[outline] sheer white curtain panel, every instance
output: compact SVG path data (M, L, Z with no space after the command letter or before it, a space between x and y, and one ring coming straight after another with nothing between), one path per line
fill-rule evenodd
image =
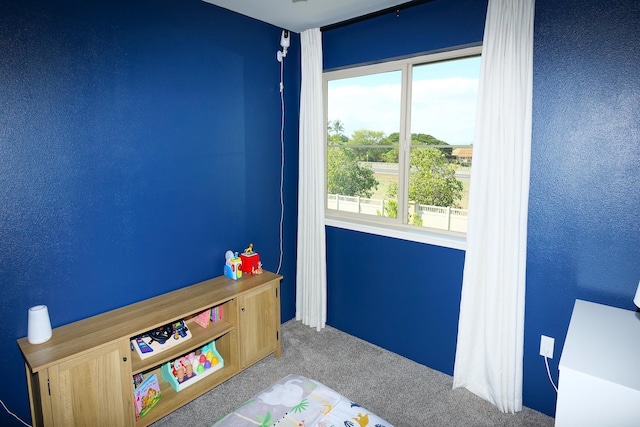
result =
M326 325L326 246L324 216L325 205L324 198L325 172L324 135L327 129L323 119L322 82L322 40L320 28L306 30L301 33L301 88L300 111L298 212L297 266L296 283L296 319L309 326L320 330Z
M522 389L525 281L528 203L530 167L532 104L532 77L534 0L489 0L485 25L478 105L476 123L469 207L469 218L454 373L453 388L464 387L492 403L501 411L513 413L522 409Z

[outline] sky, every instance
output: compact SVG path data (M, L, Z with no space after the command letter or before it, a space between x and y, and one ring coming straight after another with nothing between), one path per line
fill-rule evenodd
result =
M480 67L480 56L415 66L413 72L411 132L429 134L452 145L472 145L473 139L478 82ZM350 137L354 131L364 129L383 132L387 135L400 130L401 90L401 71L392 71L373 75L330 81L328 89L328 121L340 120L344 127L344 134Z

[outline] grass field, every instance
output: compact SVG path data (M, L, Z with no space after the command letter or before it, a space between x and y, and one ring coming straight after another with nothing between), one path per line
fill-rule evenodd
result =
M378 180L379 184L377 189L374 193L372 197L374 199L382 199L388 197L387 192L390 183L397 180L397 175L391 174L384 174L376 173L375 176L376 180ZM462 209L468 209L469 183L468 177L463 179L459 179L463 184L462 201L461 199L458 203Z
M388 198L388 190L390 183L397 180L397 175L391 174L380 174L376 173L375 176L376 179L379 183L377 190L376 190L371 198L376 199Z

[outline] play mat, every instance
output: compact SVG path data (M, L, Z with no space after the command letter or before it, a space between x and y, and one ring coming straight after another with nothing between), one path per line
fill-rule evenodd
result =
M234 411L215 423L212 427L251 427L255 426L266 427L270 426L279 427L310 427L314 426L323 427L393 427L391 424L328 387L318 382L299 375L290 375L257 394Z

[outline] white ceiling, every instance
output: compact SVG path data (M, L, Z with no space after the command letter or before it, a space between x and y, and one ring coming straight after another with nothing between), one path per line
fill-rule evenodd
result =
M202 0L204 1L241 14L273 25L277 27L299 33L307 29L326 26L358 17L409 2L409 0Z

